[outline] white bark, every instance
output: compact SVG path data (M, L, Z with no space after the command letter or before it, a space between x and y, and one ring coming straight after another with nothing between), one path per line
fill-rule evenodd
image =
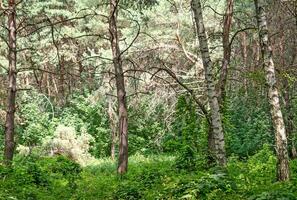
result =
M210 107L211 123L212 136L211 140L213 140L213 144L210 150L214 153L216 159L219 164L224 165L226 164L226 157L225 148L224 135L223 131L220 111L220 107L218 101L217 93L215 89L215 82L213 72L213 64L210 57L207 38L203 20L202 8L200 0L192 0L192 7L196 24L200 49L201 54L205 71L205 77L207 88L208 99Z
M289 180L289 165L288 161L287 140L284 122L279 99L279 94L277 86L277 82L275 74L275 69L272 54L272 49L269 43L268 34L268 30L265 9L259 1L255 0L256 9L257 13L258 25L259 31L260 45L263 57L263 63L266 76L266 81L268 88L268 96L273 124L275 135L276 145L277 161L278 159L277 166L277 177L279 181Z

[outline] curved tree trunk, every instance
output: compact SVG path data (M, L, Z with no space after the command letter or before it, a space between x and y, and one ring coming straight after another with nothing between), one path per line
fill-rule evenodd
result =
M213 72L213 65L210 57L207 38L203 20L202 8L200 0L192 0L191 4L194 14L200 47L200 51L202 56L203 64L205 71L205 78L207 87L208 99L210 107L211 121L211 128L213 135L210 139L213 139L213 145L209 146L214 148L209 150L213 153L215 157L217 162L222 165L226 165L226 157L225 148L224 135L222 125L220 110L217 93L215 88L215 84Z
M10 164L13 159L15 144L14 139L15 123L16 97L16 91L17 93L16 84L16 78L17 74L16 67L16 21L15 0L9 0L8 20L8 30L9 36L8 34L9 53L8 58L9 62L8 79L7 104L7 110L5 126L5 139L4 156L4 160L6 164Z
M263 6L262 2L260 3L256 0L255 1L256 11L258 23L259 34L261 51L262 51L264 69L266 74L266 82L268 86L268 96L273 124L275 135L276 144L277 162L277 177L279 181L289 180L289 167L287 145L287 140L284 122L279 99L279 93L277 88L274 64L272 54L272 49L269 43L268 36L268 30L265 9Z
M111 47L112 48L113 62L115 73L116 86L117 90L118 105L119 135L120 139L119 148L119 157L118 168L117 170L119 174L127 173L128 157L128 118L126 102L126 94L124 80L124 76L123 72L121 54L119 46L119 39L118 37L117 22L118 6L119 0L110 0L110 16L109 27Z

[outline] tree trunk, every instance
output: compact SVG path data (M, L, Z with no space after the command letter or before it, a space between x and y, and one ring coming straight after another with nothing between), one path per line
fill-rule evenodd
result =
M221 106L221 108L223 108L224 100L225 100L226 92L225 90L227 81L228 70L228 66L230 62L231 52L231 48L229 44L229 38L232 22L233 14L234 0L227 0L227 6L224 17L223 34L223 58L221 72L220 79L218 87L219 93L219 98L218 96L219 103Z
M245 96L248 96L248 80L246 76L246 75L249 71L247 67L247 59L248 55L247 50L247 39L246 32L243 32L241 35L242 38L241 39L242 43L241 41L241 48L242 58L243 64L242 69L244 72L245 73L243 79L244 79L243 81L245 93Z
M258 3L258 0L254 0L256 8L256 12L257 16L259 33L260 43L260 47L262 52L264 69L266 74L266 82L268 86L268 95L271 113L275 135L276 144L277 162L277 179L280 181L284 181L289 179L289 167L287 145L287 140L284 122L279 100L279 95L276 83L275 69L272 54L272 49L269 43L268 36L268 30L265 9L262 3Z
M59 59L60 59L59 62L59 66L58 64L59 68L58 71L59 75L58 82L58 101L59 105L63 106L65 104L66 100L65 101L66 96L65 89L65 60L64 55L61 55Z
M108 102L108 111L109 121L111 133L111 159L114 160L115 158L115 152L116 136L116 132L117 130L115 113L113 107L112 103L112 99L109 99Z
M294 130L294 119L292 111L292 104L290 94L290 87L287 79L285 80L284 81L284 93L285 109L287 117L286 116L285 124L287 136L288 140L291 141L288 145L292 147L287 149L291 150L291 158L294 159L296 158L297 154L295 145L294 140L295 139L294 136L295 135ZM289 152L288 154L290 155Z
M124 76L123 72L121 54L119 46L119 40L117 26L117 22L118 6L119 0L110 0L110 14L109 25L110 39L113 59L113 63L115 72L115 76L117 92L118 104L118 109L119 131L119 155L118 168L117 170L119 174L127 173L128 157L128 118L126 102L126 94L124 80Z
M215 88L215 84L213 72L213 66L212 62L210 58L207 38L203 20L202 9L200 0L192 0L192 4L191 4L194 14L195 21L198 34L198 38L200 46L200 50L202 57L205 74L205 78L207 87L208 99L210 107L211 121L212 131L209 133L213 133L213 136L209 138L214 140L208 142L215 145L209 145L215 148L210 150L215 156L217 162L222 165L226 165L226 160L225 145L221 117L217 94Z
M16 67L16 21L15 0L9 0L8 20L8 33L9 33L8 37L9 51L8 58L9 62L8 79L7 103L7 110L5 126L5 139L4 156L4 160L6 164L10 164L13 159L14 150L15 146L14 137L15 121L16 99L16 78L17 74Z

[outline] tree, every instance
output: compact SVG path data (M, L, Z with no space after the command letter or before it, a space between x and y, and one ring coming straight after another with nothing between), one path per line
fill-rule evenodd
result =
M8 71L8 77L7 100L7 106L5 126L5 137L4 160L7 165L12 161L14 152L15 144L14 140L15 128L15 122L16 100L16 94L17 90L16 85L16 78L17 74L16 63L16 58L17 54L16 47L16 5L15 0L8 0L8 7L6 11L8 19L8 58L9 62Z
M198 39L199 41L199 46L204 68L205 78L206 82L208 99L210 108L211 122L211 129L210 134L212 134L210 140L214 143L210 147L211 153L214 153L216 159L219 164L224 165L226 164L225 144L221 118L220 108L218 100L218 95L216 91L213 70L213 64L211 60L208 45L207 37L204 25L202 10L202 8L200 0L192 0L191 6L194 13L194 17L196 25Z
M118 168L117 170L119 174L127 173L128 161L128 117L126 101L126 94L123 69L121 54L122 54L119 47L119 38L117 26L118 8L119 4L119 0L110 0L110 15L109 24L110 40L114 67L115 73L115 77L117 93L118 104L119 136L120 137L119 144L119 155Z
M274 129L275 135L276 146L277 162L277 179L280 181L284 181L289 179L289 166L287 146L287 139L283 117L280 104L278 88L277 87L277 83L275 71L274 63L272 55L272 50L271 46L269 42L267 21L266 18L266 13L265 8L262 1L254 0L255 5L256 9L256 14L257 18L260 44L263 60L263 64L265 72L266 78L266 83L268 87L268 97L270 106L270 110Z
M111 159L114 160L115 158L115 151L117 135L117 115L113 107L114 107L111 97L107 97L108 101L107 99L108 108L107 110L108 114L110 127L111 135L111 144L110 151Z
M225 88L226 86L228 71L228 66L230 62L231 52L231 47L229 39L230 31L232 23L233 14L234 0L227 0L226 3L227 5L224 17L223 32L223 41L222 39L223 47L223 58L221 70L222 71L220 76L219 85L219 95L218 99L221 106L222 108L223 106L226 94Z

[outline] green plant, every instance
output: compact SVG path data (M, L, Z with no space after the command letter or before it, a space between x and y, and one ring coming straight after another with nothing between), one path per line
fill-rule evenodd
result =
M54 199L58 198L65 199L70 199L76 189L76 184L80 177L81 169L79 165L64 157L58 156L53 158L30 156L24 157L18 156L11 167L0 166L0 185L1 189L0 194L0 199Z
M240 95L234 98L227 100L224 111L224 129L226 133L225 135L227 154L230 155L236 155L242 158L246 158L254 154L261 149L264 144L273 144L273 134L271 134L272 126L269 114L269 108L265 97L261 98L252 93L247 99L244 95Z

